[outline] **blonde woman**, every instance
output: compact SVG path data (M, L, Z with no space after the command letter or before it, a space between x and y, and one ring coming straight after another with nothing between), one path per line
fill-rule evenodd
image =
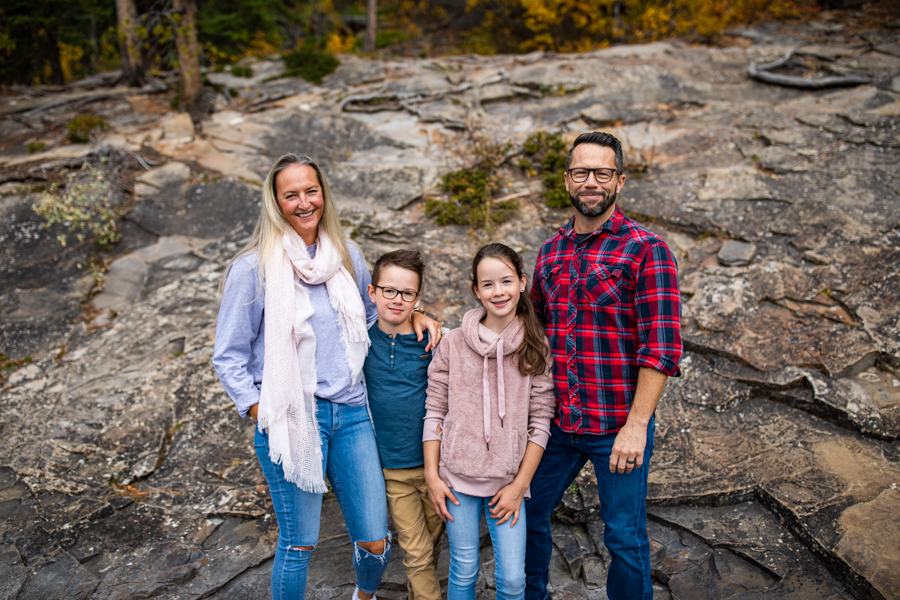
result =
M251 241L231 262L222 285L222 300L217 323L213 363L219 378L242 416L256 419L255 449L267 482L280 528L271 581L272 600L304 599L308 565L318 540L321 505L327 476L341 507L354 547L353 566L357 577L353 600L373 598L390 555L384 481L369 413L362 369L368 346L367 328L378 316L366 290L371 278L359 249L345 239L340 226L338 212L319 166L305 155L287 154L276 160L264 183L261 211ZM427 328L436 345L442 332L438 323L417 312L413 321L419 336Z

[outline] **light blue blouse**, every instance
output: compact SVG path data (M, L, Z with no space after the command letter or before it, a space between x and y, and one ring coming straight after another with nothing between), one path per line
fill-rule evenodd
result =
M226 391L235 403L241 417L247 418L249 408L259 402L264 360L264 303L265 285L259 287L257 255L253 253L236 260L229 270L217 319L213 363L216 372ZM317 381L316 397L351 406L362 406L366 404L366 391L364 380L353 386L337 315L330 302L325 284L309 285L301 282L308 291L315 314L309 319L316 338L316 350L315 354ZM368 327L377 320L376 307L369 297L367 287L372 280L361 253L354 244L348 242L360 294L365 307ZM316 244L307 247L311 257L315 256Z

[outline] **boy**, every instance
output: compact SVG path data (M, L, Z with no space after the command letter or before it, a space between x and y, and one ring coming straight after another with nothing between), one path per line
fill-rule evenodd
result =
M377 308L378 320L369 330L371 345L364 367L370 408L385 480L388 508L404 554L404 565L407 571L409 600L441 600L440 587L436 571L445 525L434 510L429 497L424 475L424 460L422 439L428 369L432 356L425 348L428 339L418 342L409 318L422 289L424 264L419 251L397 250L385 254L376 261L368 291Z

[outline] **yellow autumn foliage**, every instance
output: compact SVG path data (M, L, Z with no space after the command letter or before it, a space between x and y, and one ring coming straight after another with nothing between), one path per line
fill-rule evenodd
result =
M692 35L707 38L721 33L728 27L759 20L797 18L819 11L815 0L468 0L469 11L481 11L483 18L478 34L482 45L487 38L497 40L494 50L507 51L516 45L520 51L549 50L568 52L589 50L606 46L613 41L649 41L672 35ZM525 26L517 28L509 24L516 22Z

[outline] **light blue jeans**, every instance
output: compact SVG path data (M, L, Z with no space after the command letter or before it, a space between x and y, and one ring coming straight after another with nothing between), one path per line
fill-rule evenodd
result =
M484 512L492 542L495 564L496 598L500 600L518 600L524 597L525 585L525 560L526 526L524 505L520 508L519 518L515 526L510 528L511 518L500 525L490 515L490 497L469 496L453 490L459 502L458 506L447 500L446 505L453 519L447 521L447 531L450 548L450 567L448 589L448 600L475 600L475 587L480 565L480 541L479 532L481 516Z
M390 539L386 543L385 552L381 555L372 554L358 546L356 542L372 542L388 538L385 486L373 429L366 407L352 407L317 399L317 417L322 446L324 470L340 505L354 548L353 566L356 574L356 584L363 593L375 593L390 556ZM272 600L302 600L305 596L308 566L313 550L301 550L296 547L317 545L323 495L301 491L296 485L285 480L282 466L273 464L269 457L268 435L257 430L255 438L256 452L268 484L279 527L279 535L271 579Z

